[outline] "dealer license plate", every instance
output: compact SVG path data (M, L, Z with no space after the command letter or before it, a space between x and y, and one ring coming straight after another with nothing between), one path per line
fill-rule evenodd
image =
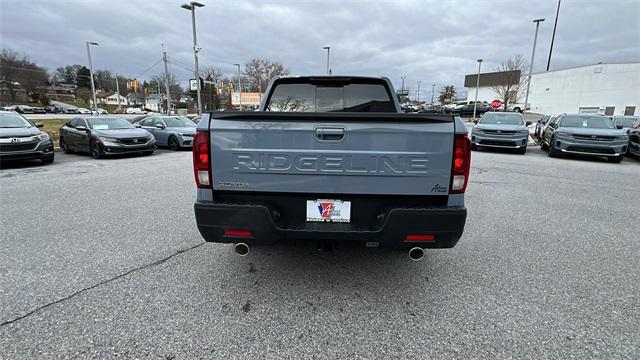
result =
M307 200L306 215L307 221L312 222L339 222L346 223L350 222L350 218L351 202L349 201L322 199L317 200Z

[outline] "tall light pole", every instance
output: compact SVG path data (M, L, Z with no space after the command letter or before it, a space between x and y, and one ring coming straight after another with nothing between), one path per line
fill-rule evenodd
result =
M416 95L417 101L419 104L420 98L420 91L421 81L417 81L417 93Z
M530 88L532 73L532 71L534 63L535 52L537 40L537 38L540 22L542 22L546 19L543 18L541 19L537 19L533 21L536 25L532 53L527 82L527 86L524 105L523 108L523 114L526 113L527 108L528 104L528 100Z
M559 13L561 2L561 0L558 0L558 4L557 9L554 26L553 31L552 38L550 46L548 61L546 69L546 71L549 71L552 53L554 42L556 31L558 20Z
M477 103L478 94L479 84L480 75L482 59L477 59L478 65L478 69L476 85L475 98L474 102L473 119L475 120L476 117Z
M407 76L401 76L402 83L401 86L401 91L403 94L404 90L404 84L406 77Z
M238 82L239 86L238 87L239 105L239 110L242 111L242 101L241 97L242 91L241 72L240 64L234 64L238 69Z
M328 46L326 46L322 48L326 50L327 50L326 70L327 75L329 75L331 73L330 68L330 47Z
M167 115L171 115L172 105L170 90L169 78L168 65L167 55L163 45L162 44L163 50L164 74L165 85L167 100Z
M198 2L192 1L188 4L181 5L181 8L191 11L192 19L193 43L193 47L195 62L195 75L197 83L197 104L198 106L197 111L200 115L202 111L201 92L201 86L199 70L198 55L199 49L197 45L196 28L195 9L198 7L204 7L204 5Z
M95 114L97 114L97 104L95 87L91 56L90 49L90 45L96 45L94 46L100 45L96 42L91 42L87 41L86 44L90 73L90 79L92 91L92 95Z
M436 84L432 84L432 90L431 101L431 105L435 104L434 103L434 93Z

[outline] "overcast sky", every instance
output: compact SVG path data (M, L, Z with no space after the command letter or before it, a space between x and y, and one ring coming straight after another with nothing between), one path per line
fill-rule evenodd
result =
M233 73L233 64L257 57L280 61L295 74L324 73L326 54L322 46L331 46L331 66L335 74L381 75L390 77L399 89L401 76L407 76L405 87L415 88L417 79L422 81L421 97L430 99L432 82L438 87L450 83L462 88L464 75L477 72L476 58L484 58L483 72L492 70L510 56L519 53L530 59L535 26L531 21L536 18L546 18L540 29L534 72L545 70L557 4L557 0L523 1L393 1L357 0L327 1L265 0L255 1L233 0L199 0L207 6L197 10L198 41L202 48L200 66L217 68L228 74ZM100 42L92 51L94 69L104 68L130 77L145 78L162 71L161 63L145 73L162 55L161 43L165 44L170 58L193 69L191 18L189 11L180 8L181 0L115 0L63 0L1 0L1 46L26 54L39 64L51 70L66 64L87 64L85 40ZM551 68L556 69L600 62L619 62L640 61L640 0L562 0ZM172 65L171 69L182 82L193 76L188 70Z

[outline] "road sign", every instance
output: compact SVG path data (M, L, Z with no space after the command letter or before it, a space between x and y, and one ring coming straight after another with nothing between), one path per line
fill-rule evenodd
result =
M502 102L500 100L496 99L490 103L490 107L493 109L497 109L501 107L502 106Z
M405 96L405 97L409 95L409 90L398 90L397 89L396 94L400 96Z
M198 84L196 79L189 79L189 90L192 92L196 92L197 90ZM204 82L202 78L200 78L201 83L200 85L201 91L204 87Z

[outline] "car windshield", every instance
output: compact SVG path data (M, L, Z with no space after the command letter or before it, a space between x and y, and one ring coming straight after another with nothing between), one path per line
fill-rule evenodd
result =
M495 124L516 125L525 125L523 120L522 115L514 113L485 113L482 117L479 122L481 124Z
M567 116L563 116L561 120L559 125L562 127L592 128L601 129L613 129L614 127L612 122L610 118L608 117L596 115L591 116L587 115L569 115Z
M134 128L134 126L128 121L124 119L120 118L114 118L97 117L93 118L86 118L90 128L97 130L106 130L129 129Z
M616 125L622 125L622 127L627 128L628 128L632 127L634 123L638 118L630 117L617 117L619 118L615 118L615 121Z
M34 126L21 116L16 114L8 114L0 114L0 128L28 128Z
M185 117L180 116L178 117L164 117L163 119L167 127L196 127L197 125L192 121Z

